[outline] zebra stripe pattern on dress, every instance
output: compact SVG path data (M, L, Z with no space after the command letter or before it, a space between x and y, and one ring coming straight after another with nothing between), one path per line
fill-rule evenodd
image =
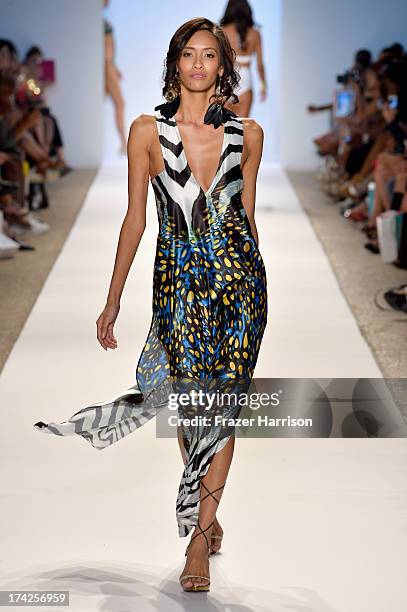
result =
M265 268L241 199L243 184L241 161L243 146L243 127L241 119L233 115L225 122L222 146L217 170L209 188L204 192L190 169L175 117L167 118L156 107L155 119L165 169L150 180L155 196L159 225L153 275L152 318L149 332L136 368L136 384L124 393L109 401L84 408L62 424L37 422L34 426L41 431L58 435L79 434L97 449L106 448L141 426L168 406L168 394L186 388L215 385L218 390L234 389L247 390L255 367L267 319L267 285ZM200 499L200 480L208 472L213 456L225 446L233 430L213 426L195 427L182 425L181 430L187 457L176 499L176 514L179 536L185 537L197 523ZM231 417L237 416L239 408L234 404L227 408L215 406L213 411Z

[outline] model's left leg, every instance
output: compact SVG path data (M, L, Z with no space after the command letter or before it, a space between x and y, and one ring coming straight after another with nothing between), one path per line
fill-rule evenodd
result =
M215 514L214 520L214 524L212 530L211 549L211 553L215 553L219 551L221 547L221 540L223 536L223 530ZM182 433L182 429L179 425L177 429L177 434L179 446L183 462L186 467L187 464L187 453L185 448L184 439Z
M185 574L200 576L203 578L188 578L183 581L183 587L187 589L196 586L209 584L209 562L208 547L214 526L215 514L222 495L224 486L226 482L234 451L235 436L231 435L225 446L214 455L207 473L201 480L200 501L198 524L193 531L190 543L187 548L187 560L181 576ZM203 576L208 576L207 581Z

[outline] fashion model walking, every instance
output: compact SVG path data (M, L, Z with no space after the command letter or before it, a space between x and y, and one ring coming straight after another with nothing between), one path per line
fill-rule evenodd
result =
M240 100L232 110L240 117L249 117L253 100L253 90L251 68L251 62L257 59L257 69L261 83L260 100L265 101L267 94L267 89L263 59L261 31L255 26L250 5L246 0L229 0L220 23L229 40L232 47L236 54L236 66L241 78L236 92ZM229 102L226 102L227 108L232 108Z
M200 387L201 383L222 390L247 389L255 367L267 319L267 296L266 273L258 245L258 236L254 217L257 174L262 152L263 130L254 120L241 120L224 106L238 80L234 67L233 51L221 27L206 19L195 18L182 25L172 37L167 54L163 93L168 102L156 106L154 114L142 114L132 122L128 141L129 189L128 210L121 229L114 269L106 305L97 321L97 337L104 350L117 348L114 327L126 278L145 228L147 191L149 175L155 195L159 223L153 279L152 321L146 342L137 365L137 384L112 400L84 408L62 423L35 423L40 431L62 435L79 434L99 450L105 448L133 431L154 416L167 405L169 392ZM234 431L216 426L193 426L180 424L177 434L184 465L176 503L177 530L181 538L194 531L185 554L187 558L180 580L184 590L209 590L209 555L219 550L223 532L216 515L234 451ZM232 402L231 406L215 407L225 417L236 417L240 408ZM215 408L205 414L214 415Z
M104 32L104 74L105 94L111 98L114 107L115 121L117 130L120 140L120 146L119 153L125 156L127 143L125 129L125 103L120 82L123 75L116 65L115 52L116 43L115 43L113 27L109 20L104 18L103 22ZM106 9L110 0L103 0L103 4Z

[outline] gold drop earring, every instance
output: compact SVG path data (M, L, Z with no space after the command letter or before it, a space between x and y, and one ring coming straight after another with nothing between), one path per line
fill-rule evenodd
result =
M216 104L222 104L222 76L218 73L217 77L216 78L215 100Z
M215 103L219 105L222 105L223 101L223 77L218 72L217 79L217 83L215 91Z
M172 101L176 98L181 95L181 91L179 75L178 70L177 71L170 80L168 88L165 97L167 101Z

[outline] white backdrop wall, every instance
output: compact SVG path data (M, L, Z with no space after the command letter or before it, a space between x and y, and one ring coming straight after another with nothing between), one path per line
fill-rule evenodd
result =
M147 2L137 2L133 0L112 0L104 15L112 22L116 43L116 52L117 64L123 75L121 83L126 105L126 126L127 132L133 119L142 113L153 114L155 106L165 100L161 97L163 64L171 37L178 27L187 20L197 16L204 16L216 22L220 20L226 4L217 0L207 0L204 5L189 5L182 0ZM264 59L271 95L268 100L262 103L256 99L259 90L257 71L252 66L255 82L255 99L251 115L265 128L264 160L277 159L277 106L278 98L276 94L278 83L279 12L280 0L255 0L251 3L255 21L261 25L264 50ZM105 160L117 158L119 143L114 124L113 106L109 98L105 101Z
M47 90L48 101L59 122L62 132L68 162L75 166L96 166L103 160L103 55L102 0L0 0L0 37L12 40L17 47L22 58L30 46L34 44L41 46L45 57L56 61L56 84Z
M375 54L382 48L398 41L407 46L407 4L406 0L316 0L283 0L281 35L281 70L280 103L281 162L285 167L303 169L315 168L318 162L311 139L328 129L329 114L309 115L305 108L309 102L324 103L330 101L336 75L344 72L352 63L354 51L360 48L368 48Z
M252 4L255 20L262 25L265 64L270 93L266 103L257 101L258 79L254 65L255 99L251 114L265 129L264 161L279 161L287 168L315 168L317 160L311 138L328 129L328 114L309 115L305 108L309 102L323 103L330 100L336 74L342 73L351 63L356 48L366 47L375 52L397 40L407 45L407 2L403 0L329 0L253 0ZM104 98L102 10L102 0L0 0L0 37L13 39L22 56L31 44L40 44L47 58L55 58L57 66L57 83L48 93L50 105L60 121L69 162L78 166L97 165L101 160L116 158L119 142L115 128L111 100ZM170 38L179 25L197 14L180 0L175 0L170 4L163 0L147 3L130 0L112 0L106 15L114 24L117 49L117 63L123 74L122 86L126 104L126 130L140 113L153 113L154 106L161 102L161 80L165 55ZM215 21L220 19L225 5L215 0L208 0L205 5L205 16Z

